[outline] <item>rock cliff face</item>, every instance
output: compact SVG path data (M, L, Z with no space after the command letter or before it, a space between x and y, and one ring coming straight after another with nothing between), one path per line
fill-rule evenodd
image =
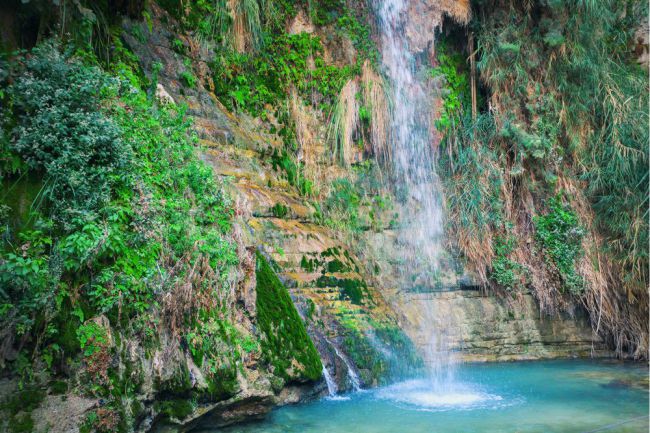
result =
M153 31L147 30L145 22L125 21L124 42L137 56L144 71L151 76L153 64L162 64L157 76L158 86L157 92L166 103L187 104L196 131L200 138L203 158L223 181L235 200L237 220L236 236L239 242L251 251L258 248L268 255L292 295L326 368L330 369L340 391L352 388L351 374L358 373L366 386L376 385L389 377L389 369L411 368L417 364L417 358L397 325L397 319L345 241L342 234L316 222L314 205L280 177L268 160L277 144L277 136L264 133L255 120L244 116L235 117L223 107L209 89L210 78L206 74L194 89L188 89L178 78L187 65L171 45L173 20L154 4L152 8ZM155 427L164 431L179 427L185 430L203 421L220 425L263 414L276 405L304 401L324 391L324 383L317 381L311 385L275 387L265 373L253 365L245 371L245 377L237 377L239 392L227 400L202 406L184 419L175 419L176 427L168 423ZM195 71L203 70L211 53L188 38L183 38ZM242 286L240 302L254 316L244 321L254 325L255 296L254 279ZM403 351L413 359L411 365L399 366L395 359L382 360L381 350L385 346L396 353ZM310 150L315 160L322 158L327 149L323 145ZM322 166L323 170L342 171L329 163Z
M398 235L387 223L378 230L368 230L354 241L343 231L330 228L317 220L313 202L300 195L269 163L269 156L278 144L274 135L268 135L258 122L244 115L234 116L223 107L209 90L209 76L196 90L187 88L177 79L184 67L182 60L169 44L172 34L161 21L157 21L153 31L144 43L129 35L139 26L144 27L144 23L131 22L126 25L126 42L139 57L145 71L156 62L164 64L158 79L162 87L179 103L187 103L202 141L204 159L227 184L236 201L243 245L262 247L277 264L279 274L289 289L326 366L332 370L341 390L351 387L347 366L336 350L354 361L366 385L377 385L386 371L377 371L367 355L378 355L383 347L399 350L400 341L375 341L375 329L394 330L403 329L421 351L426 350L422 329L423 311L433 311L451 321L450 349L459 353L460 359L484 361L599 355L605 354L600 340L592 332L585 317L579 313L572 317L545 317L530 294L509 301L478 291L473 280L452 257L447 257L444 274L432 287L417 288L408 282L409 271L400 268L400 244ZM321 145L306 150L316 171L327 173L322 177L331 179L346 172L326 157L328 149ZM187 47L197 47L190 54L195 70L204 70L211 53L186 40ZM313 142L324 142L325 127L316 120L312 120ZM313 31L313 26L304 17L292 27ZM398 207L397 212L409 212ZM262 397L258 405L265 406Z
M426 311L434 311L439 318L448 321L445 325L450 332L446 337L449 350L456 353L458 360L473 362L524 360L552 358L602 356L610 356L609 352L588 324L587 319L584 315L547 317L541 314L534 298L529 293L509 303L501 299L483 294L478 290L461 289L453 291L416 294L406 294L399 296L400 309L404 315L403 328L422 350L429 350L426 345L429 340L428 335L422 335L422 330L429 326L442 326L438 321L424 325L423 321L427 320Z

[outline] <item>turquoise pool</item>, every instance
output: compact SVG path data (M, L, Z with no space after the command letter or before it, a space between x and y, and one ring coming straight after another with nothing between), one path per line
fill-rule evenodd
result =
M313 403L281 408L273 412L263 421L219 430L207 428L204 432L255 433L434 433L515 432L520 433L555 432L570 433L597 432L648 433L648 370L645 365L607 361L592 361L576 360L485 364L467 364L459 367L453 384L434 392L427 378L408 380L389 386L321 400Z

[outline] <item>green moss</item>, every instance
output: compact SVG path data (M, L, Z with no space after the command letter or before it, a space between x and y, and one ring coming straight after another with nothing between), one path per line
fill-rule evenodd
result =
M45 391L37 387L28 387L16 393L0 405L0 411L7 411L9 414L9 431L12 433L25 433L33 431L34 422L30 413L38 407L45 397Z
M351 270L350 267L345 264L339 260L335 258L335 259L327 263L327 272L334 273L344 272L348 272Z
M57 395L65 394L67 392L68 388L68 382L63 380L57 380L50 383L49 387L52 394Z
M173 418L179 420L183 420L194 412L195 408L194 404L191 400L187 399L175 399L173 400L168 400L162 401L157 403L159 412L165 415L170 418Z
M34 422L32 418L30 413L20 413L22 414L12 416L9 421L9 431L12 433L29 433L33 432L34 426Z
M357 286L347 287L343 289L340 295L340 299L349 299L353 304L357 305L361 305L363 300L365 296L363 290Z
M279 218L285 218L289 213L289 208L283 204L281 203L276 203L271 209L271 211L274 217Z
M364 381L371 383L375 381L382 383L386 383L392 379L409 376L423 367L423 363L412 343L398 327L378 324L374 324L372 333L367 335L351 327L346 325L344 344L345 351L364 376Z
M233 366L230 368L226 368L219 371L208 383L208 389L206 393L201 394L201 401L205 400L208 401L219 401L227 398L233 395L237 392L238 386L237 373L235 367Z
M353 304L360 305L365 297L367 286L364 280L340 278L329 276L322 275L316 282L316 287L337 287L341 289L340 298L343 299L350 299Z
M338 247L330 247L321 253L321 256L324 257L335 257L339 255L340 251Z
M301 268L306 271L309 272L313 272L319 268L320 264L315 258L308 258L304 255L301 260Z
M257 281L257 309L259 326L265 337L262 341L262 349L267 360L274 368L275 374L289 381L296 379L317 380L321 378L321 363L319 355L309 336L288 292L262 254L258 250L257 255L256 277ZM294 359L302 366L302 370L291 374L289 370Z
M192 388L190 373L186 363L181 363L171 378L158 383L156 387L159 392L175 395L183 395L188 393Z
M35 387L27 387L27 388L14 394L12 397L0 406L2 409L6 409L10 411L10 413L15 414L21 411L32 411L38 407L45 397L45 392L39 388Z
M5 217L0 216L0 221L5 226L2 231L6 231L6 238L11 239L18 232L23 229L29 229L32 224L30 224L30 211L39 194L43 187L43 180L34 175L22 176L18 178L6 177L0 174L0 183L4 191L6 192L0 200L0 209L3 205L8 207Z
M307 317L309 320L313 319L313 315L315 314L316 309L316 305L312 299L307 299Z

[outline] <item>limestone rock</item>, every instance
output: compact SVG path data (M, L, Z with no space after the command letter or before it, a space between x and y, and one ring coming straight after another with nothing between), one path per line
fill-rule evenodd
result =
M174 98L169 94L162 84L158 83L157 85L155 94L156 98L159 102L160 103L164 105L176 105Z

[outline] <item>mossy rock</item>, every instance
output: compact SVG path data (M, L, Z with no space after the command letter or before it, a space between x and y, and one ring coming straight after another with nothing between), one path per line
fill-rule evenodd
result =
M9 432L14 433L23 433L32 432L34 427L34 422L30 413L38 407L45 397L45 391L39 388L30 386L21 391L16 393L10 398L0 404L0 412L8 412L9 417L8 424Z
M365 281L358 279L339 278L332 276L321 276L316 282L317 287L336 287L341 289L340 296L340 300L349 299L354 305L361 305L366 296L367 288Z
M418 355L412 343L404 333L397 326L374 325L374 339L367 338L367 336L357 330L348 328L343 343L346 352L362 374L364 381L369 382L386 383L391 379L408 376L423 367L423 361Z
M288 381L320 380L321 375L321 361L318 353L310 338L287 290L263 255L258 250L257 257L256 278L258 323L265 337L262 341L262 349L267 360L274 367L274 374ZM292 370L298 364L300 372Z
M171 419L182 421L194 412L195 406L191 400L182 398L184 399L175 399L162 401L157 403L157 408L160 413Z

